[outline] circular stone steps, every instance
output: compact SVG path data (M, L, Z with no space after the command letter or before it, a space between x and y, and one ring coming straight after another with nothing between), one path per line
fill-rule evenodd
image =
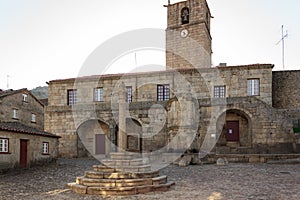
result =
M81 194L104 195L132 195L150 192L155 191L167 191L171 186L176 183L167 181L167 176L160 176L159 171L157 170L152 171L148 161L148 159L138 158L137 159L136 154L126 153L111 153L111 159L106 159L101 161L102 165L93 165L93 171L85 171L84 176L76 178L76 183L69 183L68 186L73 192Z
M76 181L76 185L77 184L90 187L129 187L134 186L153 185L166 184L167 182L167 177L165 176L160 176L158 177L153 178L135 179L95 179L83 177L77 177Z
M159 176L159 171L138 172L111 172L113 173L106 172L90 171L86 171L84 177L88 178L101 179L127 179L152 178Z
M138 158L139 159L125 160L114 159L116 160L107 159L101 160L101 163L106 166L125 166L123 165L128 166L137 166L149 164L149 161L146 159Z
M107 167L107 166L98 165L94 165L93 167L94 171L101 172L118 172L122 171L129 172L144 172L151 171L151 165L147 165L133 166L124 165L112 166Z
M101 195L121 195L119 196L132 195L141 194L151 192L164 192L168 190L171 186L175 184L174 182L169 182L165 184L155 185L147 185L132 187L119 187L115 188L111 187L90 187L81 185L74 183L69 183L68 186L73 192L80 194Z

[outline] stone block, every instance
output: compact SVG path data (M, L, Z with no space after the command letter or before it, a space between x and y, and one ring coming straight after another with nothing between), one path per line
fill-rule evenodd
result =
M92 179L84 178L82 181L82 185L90 187L104 187L108 188L112 187L116 187L116 180L114 179Z
M136 193L139 194L143 194L148 193L152 191L152 186L150 185L147 185L143 186L137 186L136 189Z
M152 178L152 184L155 185L166 184L167 182L167 176L162 176L158 177Z
M87 189L88 187L81 185L79 185L75 183L69 183L68 186L72 191L78 194L85 194L87 193Z
M224 166L228 165L228 162L226 158L218 158L216 162L217 165L220 166Z
M105 178L104 175L105 173L105 175L109 175L113 173L94 172L95 171L86 171L85 173L85 177L88 178L101 179Z

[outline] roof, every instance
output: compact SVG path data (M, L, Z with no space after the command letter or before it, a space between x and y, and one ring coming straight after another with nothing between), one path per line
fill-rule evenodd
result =
M40 130L36 129L37 128L30 127L20 123L21 122L0 122L0 130L5 131L13 132L17 133L24 134L34 135L47 137L60 138L60 136Z
M43 106L45 105L33 95L27 88L22 88L24 89L14 90L11 89L7 90L0 90L0 98L1 98L11 95L17 94L19 93L23 93L30 94L37 102Z
M45 106L49 105L48 104L48 98L43 98L45 99L39 99L40 102Z
M242 70L255 69L273 68L275 66L272 64L251 64L249 65L242 65L232 66L220 67L220 66L208 68L188 68L176 69L172 69L157 71L140 72L126 73L109 74L95 75L84 76L73 78L63 79L59 79L50 81L50 83L67 83L77 81L87 81L91 80L108 79L119 79L123 77L138 76L148 76L149 74L153 75L157 74L158 75L163 74L174 73L178 72L181 73L200 72L200 73L205 72L213 72L213 70L229 70L238 69Z

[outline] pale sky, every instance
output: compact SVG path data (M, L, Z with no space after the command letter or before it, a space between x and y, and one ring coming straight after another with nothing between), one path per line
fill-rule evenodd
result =
M167 21L167 9L163 7L168 0L29 0L0 0L0 89L7 89L7 79L11 89L27 88L31 89L38 86L44 86L46 81L76 77L85 60L99 45L115 36L131 30L146 28L154 28L165 29ZM282 57L281 44L275 45L281 38L281 25L288 31L288 36L285 40L285 70L300 70L299 48L300 44L300 0L207 0L213 16L211 27L213 41L213 66L224 62L230 65L242 65L258 63L268 63L275 64L274 70L282 70ZM155 61L142 53L137 55L139 64L164 64L164 53L160 52ZM125 63L128 68L135 64L135 59L130 55ZM121 69L116 72L122 72L126 69Z

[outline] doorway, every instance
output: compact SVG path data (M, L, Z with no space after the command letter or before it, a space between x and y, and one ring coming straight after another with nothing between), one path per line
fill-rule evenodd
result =
M96 134L95 137L96 142L95 147L96 147L95 152L96 155L102 154L106 154L106 150L105 152L106 148L105 143L106 135L104 134Z
M27 168L28 152L28 140L22 140L21 138L20 143L20 167L23 168Z
M227 121L226 124L226 140L229 142L238 142L239 140L239 121Z

